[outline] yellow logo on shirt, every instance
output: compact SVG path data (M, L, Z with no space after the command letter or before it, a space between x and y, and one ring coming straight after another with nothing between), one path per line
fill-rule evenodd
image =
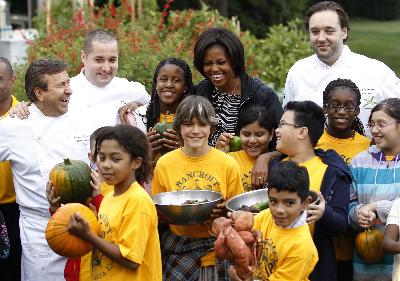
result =
M255 276L256 276L261 280L268 280L269 276L275 271L277 262L278 262L278 257L276 249L276 247L273 243L272 239L269 239L265 240L260 243L262 248L260 257L258 260L255 272Z
M217 178L209 173L202 171L191 171L187 173L180 179L180 180L176 182L176 186L181 189L200 190L207 190L220 191L220 187L221 183L219 182Z

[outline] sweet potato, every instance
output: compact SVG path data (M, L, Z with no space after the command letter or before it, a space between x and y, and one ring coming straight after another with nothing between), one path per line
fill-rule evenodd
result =
M233 257L232 251L225 245L225 236L224 231L221 231L218 236L215 242L214 247L214 248L216 255L222 259L227 259L231 260Z
M212 231L214 234L214 235L218 236L221 231L225 229L227 226L232 224L232 220L224 217L220 217L215 219L214 220L212 224Z
M232 213L232 218L235 230L240 231L251 231L253 227L254 223L254 217L252 213L243 211L236 211Z
M238 231L238 233L243 240L243 241L247 244L245 245L252 246L255 241L255 238L252 232L246 231Z
M252 250L248 247L244 241L238 233L233 227L229 226L225 228L224 233L226 237L225 240L226 246L232 251L233 257L233 262L235 265L236 270L239 277L244 277L248 276L249 272L249 266L251 265L253 258Z

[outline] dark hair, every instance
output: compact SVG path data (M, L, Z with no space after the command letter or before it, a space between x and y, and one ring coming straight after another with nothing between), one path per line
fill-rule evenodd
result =
M218 120L216 116L215 111L213 106L209 100L201 96L196 96L192 95L185 98L179 105L176 111L173 125L173 129L176 131L177 135L181 137L181 124L185 122L191 122L192 118L196 118L200 123L205 124L210 124L212 130L216 130L215 129L218 123Z
M333 11L337 13L339 20L341 28L346 28L349 33L350 29L349 22L349 17L345 10L343 9L341 5L333 1L322 1L324 2L319 2L310 7L305 13L304 17L304 21L305 27L308 32L309 28L309 22L312 15L318 12L325 11ZM348 39L348 35L343 41L344 43Z
M90 138L89 143L91 152L94 152L94 151L92 151L92 147L93 147L95 151L95 148L96 141L99 136L100 135L107 130L108 130L114 127L111 126L104 126L99 128L94 131L93 132L90 136Z
M299 165L292 161L281 161L272 167L268 175L267 181L268 189L268 193L271 188L275 189L279 192L284 191L292 192L296 192L300 197L302 202L309 196L309 177L307 169L304 167L299 166Z
M116 140L123 149L130 154L132 160L140 156L142 160L141 166L135 171L135 176L136 180L140 183L147 182L150 172L151 168L150 163L150 147L146 135L139 129L130 125L116 125L118 126L108 128L102 131L99 135L96 140L96 144L95 148L94 157L96 159L99 153L102 142L106 140Z
M31 102L35 102L38 100L34 92L35 88L39 88L47 92L48 88L47 83L45 79L45 75L52 75L60 73L67 70L67 65L64 61L57 59L39 59L32 62L29 66L26 72L25 77L25 88L26 94L28 98Z
M273 111L263 106L257 104L251 103L245 106L239 111L238 120L236 128L236 134L239 135L242 128L252 123L257 122L260 126L268 131L273 137L269 144L268 150L274 150L276 143L276 138L274 132L277 127L278 122Z
M227 29L223 28L211 28L202 33L198 39L194 48L194 65L199 72L205 77L205 74L203 70L204 66L204 57L207 50L211 47L218 45L222 46L225 50L231 62L231 66L236 76L240 76L245 73L244 49L242 44L239 38L231 31Z
M294 122L296 126L303 127L307 127L308 131L309 138L312 146L315 147L323 133L325 120L324 114L322 108L315 103L311 101L289 101L285 107L286 112L289 110L294 111Z
M370 117L369 118L369 122L371 121L372 115L374 112L381 111L385 112L386 114L400 122L400 99L398 98L389 98L382 101L375 106L374 107L371 111Z
M104 43L108 43L117 42L117 38L110 32L106 30L100 29L98 30L94 30L86 33L84 38L83 49L83 50L87 56L89 54L93 51L93 47L92 42L96 41L99 42Z
M323 102L324 108L329 103L330 97L330 93L337 89L348 89L355 95L356 99L356 105L358 109L361 103L361 94L359 89L355 83L348 79L342 79L337 79L332 81L328 84L323 92ZM352 125L352 130L357 132L362 135L365 135L364 127L360 119L356 116L354 121ZM327 123L325 120L325 125L327 125Z
M0 57L0 63L4 63L6 67L7 73L8 73L11 78L14 74L12 66L10 62L7 58L3 57Z
M147 125L147 130L152 127L158 122L160 115L160 109L159 98L156 87L157 83L157 79L160 69L164 66L168 64L172 64L178 66L183 70L184 74L184 78L185 84L187 88L181 97L181 99L179 102L189 95L193 94L193 88L192 75L191 70L189 66L184 60L177 58L166 58L160 62L157 66L153 76L152 85L152 89L151 100L149 104L146 113Z

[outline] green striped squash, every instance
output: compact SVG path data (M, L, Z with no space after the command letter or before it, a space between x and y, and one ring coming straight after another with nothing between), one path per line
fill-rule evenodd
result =
M93 189L90 184L91 178L91 170L89 166L83 161L77 160L71 160L67 158L61 163L56 164L51 171L49 177L53 187L55 188L57 196L59 196L62 204L73 203L84 203L91 195Z

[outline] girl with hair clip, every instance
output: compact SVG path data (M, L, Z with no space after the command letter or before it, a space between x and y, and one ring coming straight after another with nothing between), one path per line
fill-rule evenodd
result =
M98 213L98 220L100 225L99 236L92 233L86 221L77 213L71 216L68 231L93 245L91 266L92 280L161 280L162 271L159 238L157 229L158 225L157 213L154 205L150 197L138 182L146 181L150 172L149 145L144 134L137 128L127 125L119 125L101 133L96 140L95 155L99 171L103 178L108 184L113 186L113 191L108 193L102 201Z
M239 114L236 132L239 135L242 146L242 150L233 152L229 152L231 140L235 134L223 133L219 136L216 146L216 148L227 153L236 160L239 165L241 170L242 182L245 191L250 191L256 188L252 187L251 177L251 173L257 158L261 154L265 153L274 149L275 140L274 137L274 132L277 127L277 121L271 111L269 111L264 107L254 104L250 104L241 110Z
M163 133L162 137L154 130L154 126L159 122L163 122L172 124L176 110L180 102L187 96L193 93L193 89L192 74L189 66L184 60L177 58L166 58L160 62L157 66L153 76L151 99L149 103L138 108L128 116L129 123L135 126L147 134L153 153L153 158L159 157L159 152L163 149L172 150L178 148L181 144L174 130L170 129Z
M394 207L393 212L389 215L394 200L400 196L400 99L396 98L391 98L382 101L372 109L368 125L375 144L366 150L354 157L350 164L350 168L353 180L350 196L349 217L349 223L352 228L358 231L362 231L368 228L375 228L383 232L386 224L391 225L397 221L393 220L397 211L397 203ZM373 281L378 280L392 280L393 262L393 256L389 255L385 255L380 261L373 263L368 263L364 261L356 254L353 261L354 268L354 280L369 280ZM392 231L394 227L390 226L386 232L387 234L397 238Z
M360 110L361 96L360 91L356 85L350 79L338 79L329 82L323 93L323 108L326 118L326 127L316 147L324 150L333 149L338 153L348 165L353 157L370 146L371 140L364 136L364 129L362 123L358 117ZM342 281L352 281L353 277L353 263L352 265L353 256L355 233L349 230L346 234L333 238L336 252L336 257L338 269L337 272L337 280Z
M223 28L210 28L201 34L198 39L194 48L194 65L198 71L206 78L195 86L195 94L203 96L210 100L215 109L219 121L209 140L210 145L215 146L219 136L223 133L235 133L238 120L238 116L243 107L250 103L258 104L265 107L274 114L276 120L280 120L283 112L281 104L278 97L275 92L260 80L250 76L245 71L244 48L239 38L230 30ZM266 180L268 163L273 156L267 153L259 156L253 170L252 177L252 185L259 187L263 186Z
M183 100L177 109L174 121L174 129L183 142L183 147L162 156L157 162L152 182L152 194L181 190L211 190L221 193L226 200L243 192L243 187L241 183L239 167L235 160L215 148L208 145L208 140L217 123L213 106L207 99L197 96L189 96ZM215 237L211 236L209 227L206 223L186 226L169 225L169 229L162 234L161 243L163 266L163 280L167 281L190 280L188 281L229 280L223 278L227 276L226 269L223 264L217 263L215 254L213 250ZM211 220L226 214L225 203L221 203L212 211Z

